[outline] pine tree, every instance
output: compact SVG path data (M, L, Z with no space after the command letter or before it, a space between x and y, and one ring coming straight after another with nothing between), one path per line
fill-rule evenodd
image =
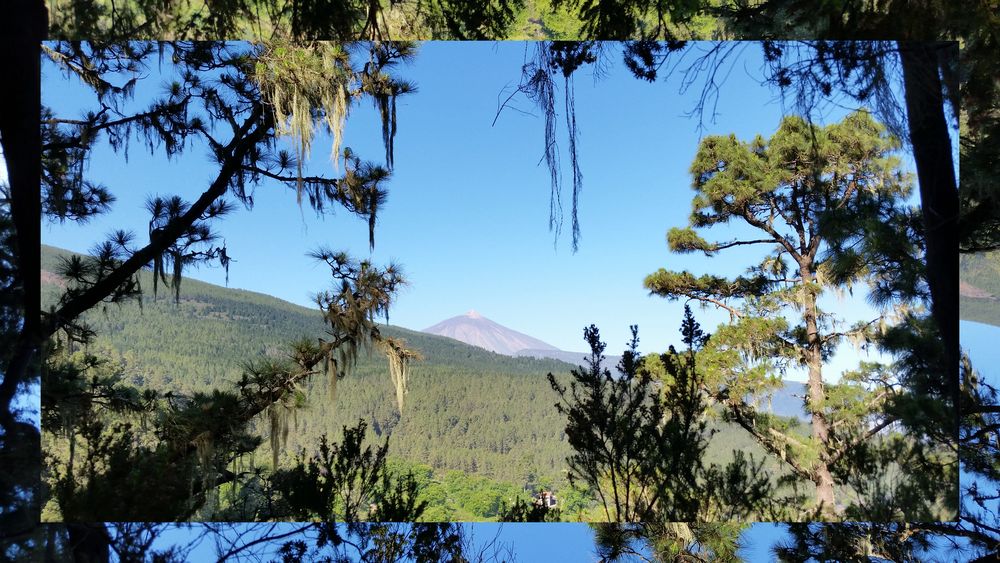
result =
M590 348L590 355L586 359L588 366L574 370L568 387L563 385L550 373L548 377L551 386L561 399L556 408L567 417L566 435L568 441L575 451L568 459L571 482L578 481L596 492L608 521L641 521L651 514L661 490L662 471L669 469L659 466L661 439L659 428L664 413L656 398L649 376L638 372L637 327L632 327L633 337L618 369L618 377L612 377L611 372L603 367L605 344L601 341L598 329L593 325L584 329L584 337Z
M643 0L608 3L566 1L580 10L588 33L579 44L553 43L537 46L535 60L523 66L519 91L535 102L545 117L545 159L551 175L550 227L558 240L561 217L559 155L554 142L555 90L554 75L563 74L566 96L564 108L569 134L569 155L573 168L573 247L576 251L579 236L577 195L582 188L582 174L576 150L578 138L572 90L572 75L585 63L604 63L610 51L598 39L629 39L622 51L625 66L638 78L652 82L682 66L681 92L700 82L701 91L692 113L704 120L706 107L719 99L723 81L717 72L742 50L742 44L719 43L706 47L680 41L689 34L672 31L663 22L668 11L675 22L689 22L702 11L715 16L720 32L739 39L803 34L805 29L815 29L820 36L900 37L901 41L762 41L765 62L764 83L774 86L805 117L845 103L871 109L896 137L907 140L916 164L923 215L925 278L931 293L930 308L946 353L937 374L948 402L959 402L958 285L952 273L957 266L956 246L969 251L989 248L997 201L987 162L997 153L989 137L996 128L995 84L989 77L993 57L986 55L991 40L974 33L973 51L961 61L975 70L963 84L957 45L953 42L923 43L929 39L953 39L960 33L970 33L968 11L930 3L918 10L864 6L851 2L847 13L839 6L818 19L815 10L777 1L739 10L696 3L676 7ZM963 212L970 221L959 225L959 200L949 124L958 126L960 92L968 97L969 132L963 134L962 152L974 166L963 176ZM947 17L947 32L940 38L926 26L928 18ZM695 64L671 64L695 51ZM791 28L775 28L775 22L785 22L790 15L797 24ZM618 20L606 20L612 14L628 14L621 28ZM959 421L956 413L951 424L956 433ZM896 17L905 23L902 27L895 25Z
M604 510L604 517L611 522L643 522L660 524L677 521L709 521L737 519L763 515L767 510L772 487L760 464L738 452L726 466L706 463L703 459L712 433L707 429L706 412L708 406L696 360L697 353L708 340L688 308L680 329L688 351L679 353L673 348L658 357L663 372L657 377L637 351L638 342L637 327L632 326L632 337L614 376L602 366L604 345L595 326L585 328L585 338L590 346L589 368L574 370L568 388L549 375L549 382L561 399L556 408L567 417L566 435L575 452L568 458L570 480L594 491Z
M860 346L877 338L886 319L881 315L847 329L838 328L834 317L817 306L821 293L859 282L869 283L882 303L898 302L900 296L878 290L887 282L875 248L839 253L842 237L835 229L849 222L859 230L875 224L912 223L912 218L898 204L910 191L909 180L898 171L898 161L891 154L899 144L865 113L854 113L840 123L824 127L813 126L800 118L785 118L772 138L741 142L733 136L704 138L691 169L696 193L689 227L671 229L667 238L673 252L701 252L708 256L740 246L758 246L768 250L764 259L748 268L748 275L732 278L659 270L644 281L651 293L673 299L682 298L721 308L730 314L731 323L719 328L704 355L708 387L727 415L800 477L815 484L815 507L824 518L834 518L841 510L835 495L834 466L857 446L871 440L900 417L886 411L894 394L891 377L874 377L872 365L855 374L844 374L841 385L830 387L823 374L823 365L838 342L848 338ZM800 440L754 406L781 382L780 375L788 365L801 365L808 370L806 409L811 419L811 437ZM695 230L735 222L760 234L716 242L707 241ZM915 241L902 239L899 232L883 245L901 247L911 256Z
M31 336L47 342L50 353L43 369L43 417L70 442L70 454L64 457L60 438L50 441L52 495L60 515L69 521L136 520L185 520L219 511L221 488L272 486L261 468L240 467L263 440L255 425L267 421L273 462L276 466L295 411L304 401L304 382L326 372L334 381L349 371L359 350L378 346L392 361L391 375L402 409L408 362L415 356L399 341L381 336L376 319L385 316L404 277L397 266L380 267L323 249L314 256L330 265L334 288L317 296L327 324L327 337L294 344L284 360L264 359L248 363L237 385L193 393L140 391L128 384L123 368L98 375L95 360L72 357L72 348L90 343L94 336L83 315L98 306L140 299L144 289L139 282L142 267L153 268L153 294L165 282L179 301L183 274L188 268L214 261L226 267L232 259L217 233L219 221L233 209L232 199L249 209L254 205L254 189L269 182L286 187L319 214L339 207L368 220L370 244L374 244L375 219L386 198L396 130L395 99L413 91L413 85L395 75L393 66L414 56L413 44L366 43L349 53L339 44L304 44L280 39L261 45L210 43L56 43L43 46L51 62L93 89L99 109L70 120L44 109L42 123L43 174L42 207L47 217L62 221L84 221L111 208L114 190L88 180L82 164L103 139L115 150L126 152L137 143L176 158L195 145L208 147L217 164L217 175L193 202L172 195L149 198L149 237L116 231L87 257L71 256L59 268L67 283L55 306L42 315L41 327ZM313 132L324 125L338 138L349 108L361 99L371 98L381 110L386 165L364 162L347 147L332 155L343 164L343 176L309 175L305 165ZM128 102L145 69L159 57L172 82L143 109ZM107 550L104 527L72 524L69 531L80 558ZM410 518L418 508L404 482L379 481L391 501L383 506L393 517ZM367 464L369 474L384 476L385 456ZM337 468L367 463L359 448L346 449L356 454ZM281 137L293 137L295 154L278 149Z

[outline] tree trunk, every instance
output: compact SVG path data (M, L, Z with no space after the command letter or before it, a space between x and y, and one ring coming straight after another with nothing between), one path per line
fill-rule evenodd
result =
M37 375L36 362L39 293L40 179L40 42L47 32L47 11L41 0L7 0L0 3L0 48L4 54L4 71L6 87L0 89L0 135L10 190L10 209L15 231L14 242L15 270L11 295L4 295L3 307L21 309L16 311L4 310L4 314L17 315L24 319L17 339L0 343L0 429L4 435L3 448L23 454L28 470L10 471L15 480L4 484L11 488L2 492L11 504L0 507L8 528L0 536L29 535L36 533L39 520L40 497L38 472L40 440L37 429L13 416L12 403L22 385Z
M110 539L104 523L95 523L93 524L68 524L69 541L74 563L107 563L110 559Z
M821 451L812 469L816 503L824 519L833 519L836 514L834 491L834 481L827 462L827 452L829 440L829 430L823 409L825 401L824 383L822 377L822 344L818 331L816 296L804 288L804 319L806 324L809 410L811 415L812 437ZM815 281L812 272L812 263L808 258L804 258L800 263L800 273L805 286Z
M950 394L956 411L954 433L957 441L959 386L958 370L959 360L958 218L959 213L958 194L952 155L952 146L946 119L937 52L941 49L958 48L956 44L916 42L900 42L900 55L903 72L909 134L917 170L925 230L926 248L927 278L932 300L931 309L945 347L946 366L942 366L942 390Z
M20 337L3 354L10 359L3 369L3 380L0 384L0 423L6 426L15 422L10 415L10 404L20 384L25 383L37 349L38 307L40 300L40 282L37 273L40 269L40 143L40 42L47 32L47 12L43 3L37 0L8 0L0 13L0 46L5 54L7 83L17 87L2 87L3 109L0 113L0 139L6 164L11 195L11 213L15 228L17 270L15 287L20 287L25 308L22 314L24 321Z

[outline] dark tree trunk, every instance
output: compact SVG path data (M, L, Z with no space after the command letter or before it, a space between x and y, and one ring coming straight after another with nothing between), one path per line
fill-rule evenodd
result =
M959 384L958 374L959 360L958 217L959 213L958 194L952 155L952 146L946 119L938 53L939 49L957 49L957 43L900 42L900 55L903 71L908 122L919 184L926 239L927 278L932 300L932 313L946 349L942 388L950 394L956 408L954 433L957 439Z
M110 539L105 524L101 523L91 523L89 524L67 524L69 541L74 563L107 563L110 559Z
M40 41L46 36L47 12L41 0L7 0L0 3L0 50L3 54L4 87L0 88L0 138L11 192L10 205L15 231L13 254L16 260L14 278L9 286L14 294L5 296L3 307L18 307L17 311L4 311L23 318L22 328L16 340L0 343L0 378L0 426L7 460L14 458L10 453L16 451L18 462L30 467L0 468L17 477L11 486L19 489L3 491L2 496L12 504L0 507L5 514L1 544L37 533L40 501L38 470L40 464L39 433L34 426L18 420L12 409L12 403L21 385L30 380L37 344L40 256L39 238L40 224Z
M0 422L5 426L14 422L9 407L19 385L25 382L37 347L40 260L40 119L40 41L46 36L47 14L44 4L37 0L6 0L0 12L0 43L6 64L4 70L7 86L1 89L0 135L11 191L11 211L16 233L17 280L15 285L23 292L23 328L20 336L7 353L10 360L3 368L3 380L0 384Z

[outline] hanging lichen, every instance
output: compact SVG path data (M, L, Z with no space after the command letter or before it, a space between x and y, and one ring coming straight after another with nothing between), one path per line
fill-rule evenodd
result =
M196 458L202 470L202 478L201 489L204 491L213 491L215 483L215 472L212 463L212 459L214 450L214 446L211 431L204 431L197 435L191 442L195 448Z
M244 471L244 454L239 454L231 461L231 470L234 475L241 475ZM228 490L229 494L228 499L230 505L234 505L238 500L240 493L240 487L237 480L230 484Z
M397 61L409 61L416 55L416 44L411 42L373 42L371 45L369 62L360 76L362 92L371 96L381 118L382 132L387 167L391 170L394 164L394 140L397 130L396 108L398 96L415 92L416 88L412 83L390 75L384 70L395 65Z
M279 401L272 404L267 409L270 426L270 434L269 438L272 455L272 468L277 471L279 454L287 442L287 438L289 429L289 416L292 410L283 403Z
M402 414L409 375L409 362L420 357L416 351L406 349L403 342L392 338L385 338L379 342L381 349L386 355L388 360L390 377L395 391L397 405L399 413Z
M564 83L566 115L569 145L569 152L572 169L572 248L574 252L578 249L580 236L580 229L578 217L579 195L582 189L582 173L579 166L577 144L579 137L579 132L576 122L574 84L571 75L565 75Z
M302 45L279 39L265 44L257 58L254 79L274 114L275 128L278 135L291 137L294 149L298 179L296 196L301 204L303 160L309 156L317 125L321 122L325 124L333 139L330 157L336 169L339 158L344 126L350 109L351 97L349 86L353 76L348 53L337 43L314 42Z
M562 228L561 173L557 141L555 96L556 88L554 77L561 73L564 80L564 105L569 148L568 152L572 171L572 249L575 253L579 247L580 231L578 216L579 199L583 179L578 159L578 143L580 135L575 116L575 93L573 85L573 73L583 65L596 63L600 44L593 42L570 42L559 41L538 43L534 58L522 65L522 79L516 90L525 94L541 111L545 119L544 138L545 143L544 158L550 177L550 206L549 227L557 242Z
M685 545L692 542L697 538L690 524L686 523L666 523L665 528L666 536L679 542Z
M192 441L192 443L195 447L197 460L203 467L208 467L211 463L211 459L213 451L213 444L211 434L209 431L204 431L196 436Z
M390 377L395 391L398 410L402 413L408 376L408 363L420 356L414 351L406 349L403 342L382 336L376 323L377 317L385 314L398 287L406 283L399 267L391 264L382 270L367 261L354 262L344 253L321 248L312 255L329 265L334 278L340 281L336 290L324 292L315 297L317 304L323 312L331 341L321 341L321 347L326 355L324 367L332 394L337 380L352 369L361 348L371 353L373 347L378 347L388 358ZM332 356L336 352L336 361Z
M386 347L386 353L389 363L389 367L390 377L395 388L397 404L400 415L403 411L404 399L407 389L407 384L408 368L405 356L399 354L393 347Z
M552 64L548 45L540 42L536 47L535 61L525 64L522 69L523 77L519 89L542 110L545 122L544 148L544 159L550 175L550 205L549 228L554 234L556 242L559 237L562 225L562 212L559 153L556 136L555 84L551 72Z
M338 363L331 353L327 353L325 357L325 363L324 372L328 380L328 398L333 402L336 398L337 385L340 375L338 368Z

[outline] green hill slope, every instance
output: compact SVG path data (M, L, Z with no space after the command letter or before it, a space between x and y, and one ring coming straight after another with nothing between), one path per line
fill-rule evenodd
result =
M336 398L330 398L325 380L316 380L308 391L308 405L297 414L286 455L292 455L300 448L313 449L322 433L339 438L341 427L365 419L376 436L391 434L390 454L411 463L427 465L437 474L436 480L447 482L449 471L456 470L511 484L515 488L536 484L559 488L565 485L565 459L570 452L563 430L566 422L554 407L556 399L544 375L549 372L568 376L571 365L554 360L503 356L446 338L386 325L383 332L406 340L408 347L418 349L426 359L412 366L409 390L403 414L397 412L387 364L381 354L361 355L355 369L337 385ZM325 334L319 312L258 293L226 288L188 279L183 282L180 303L175 305L169 290L152 299L152 274L144 271L141 281L148 294L140 304L113 305L88 313L86 320L99 335L93 345L120 358L133 384L182 393L224 386L240 376L240 366L249 359L284 353L284 344L302 337L317 338ZM739 428L720 426L708 452L709 461L727 461L735 448L763 457L762 452ZM43 308L57 300L62 282L54 273L65 250L42 247ZM447 517L468 518L469 512L443 513ZM777 463L769 461L769 468L777 472Z
M407 341L407 346L419 350L426 360L413 365L404 415L397 414L385 359L379 353L362 354L355 369L339 383L335 399L330 398L325 382L317 381L309 393L309 405L298 415L298 427L290 441L290 452L300 447L312 447L321 433L339 436L340 427L365 418L378 436L392 432L391 454L442 469L456 469L514 483L523 483L543 475L559 480L568 448L563 436L564 421L552 406L553 395L544 376L547 372L568 373L570 366L559 361L509 357L468 346L454 340L387 325L382 331ZM156 301L148 294L141 304L112 305L88 314L86 320L98 334L95 346L113 350L127 367L134 384L182 393L222 386L239 378L241 365L250 358L284 354L284 344L302 337L316 338L324 335L320 314L315 311L262 294L185 279L179 305L162 292ZM42 247L43 308L58 298L59 278L52 273L67 252L50 247ZM143 273L141 282L149 294L153 283L150 272Z
M961 256L960 265L960 315L962 319L1000 326L1000 252Z

